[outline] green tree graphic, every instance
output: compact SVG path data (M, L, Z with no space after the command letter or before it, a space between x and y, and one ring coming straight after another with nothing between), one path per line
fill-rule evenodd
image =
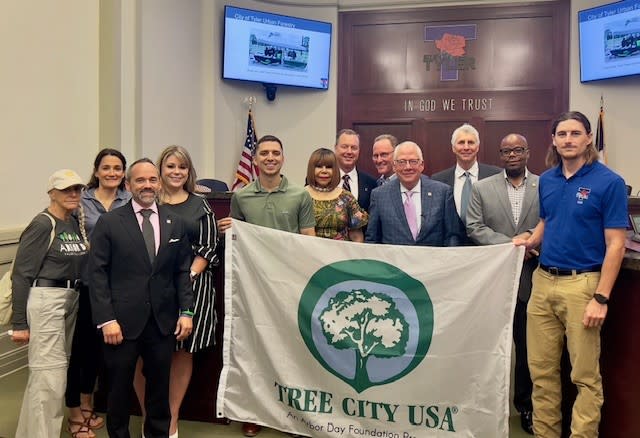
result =
M372 356L383 358L395 357L404 355L407 343L409 327L402 313L398 310L394 301L388 295L380 293L372 293L363 289L349 291L341 291L329 300L327 307L323 310L319 317L322 324L322 330L329 344L338 349L354 349L356 354L356 366L354 382L356 388L366 388L371 386L367 369L367 361Z

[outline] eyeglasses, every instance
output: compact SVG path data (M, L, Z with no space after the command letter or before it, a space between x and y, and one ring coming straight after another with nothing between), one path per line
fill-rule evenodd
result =
M501 155L501 156L506 157L510 156L512 154L516 156L522 156L527 150L528 152L528 148L522 147L514 147L516 148L508 149L500 149L499 151Z
M399 160L394 160L394 164L399 167L405 167L408 163L411 167L415 167L419 165L422 161L423 160L415 159L408 160L401 159Z

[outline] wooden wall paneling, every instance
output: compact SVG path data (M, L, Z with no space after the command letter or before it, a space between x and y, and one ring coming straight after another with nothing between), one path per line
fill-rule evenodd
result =
M568 109L568 70L570 6L567 2L557 1L526 5L474 6L419 9L407 11L366 11L341 13L339 19L338 125L358 130L366 125L370 131L386 125L411 125L411 138L423 147L426 159L425 172L429 174L455 164L450 148L450 137L453 129L465 122L473 123L481 134L480 162L500 164L495 151L501 138L508 132L521 131L536 145L531 164L533 171L542 172L550 122L559 113ZM460 68L455 78L445 77L437 67L440 51L435 40L453 28L452 33L466 36L463 57L455 58ZM368 132L362 144L381 132Z
M524 121L514 120L503 120L505 121L487 122L481 146L485 154L485 158L484 162L501 166L498 151L501 140L509 133L518 133L524 136L527 140L530 151L530 157L528 163L528 169L533 172L539 175L546 169L545 162L545 158L549 147L551 143L550 124L547 120L528 120Z
M377 178L378 174L372 160L372 149L374 140L378 135L385 134L390 134L395 136L401 142L411 138L411 125L408 123L369 123L365 124L355 124L354 129L360 134L360 153L357 168Z

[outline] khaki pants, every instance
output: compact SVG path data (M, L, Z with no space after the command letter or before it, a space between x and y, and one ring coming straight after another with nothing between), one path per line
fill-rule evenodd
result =
M78 305L78 292L72 289L41 287L32 287L27 302L27 317L30 333L28 348L29 377L25 391L16 433L16 438L50 438L60 436L63 417L63 402L66 385L66 375Z
M533 383L533 414L535 437L552 438L561 437L561 395L560 362L563 345L563 336L567 337L567 347L572 365L571 380L577 386L578 394L573 407L571 426L571 438L597 438L603 400L602 381L599 368L600 346L600 328L585 328L582 321L586 305L593 298L601 273L589 273L566 276L554 276L538 268L533 275L533 288L527 311L527 332L528 362Z

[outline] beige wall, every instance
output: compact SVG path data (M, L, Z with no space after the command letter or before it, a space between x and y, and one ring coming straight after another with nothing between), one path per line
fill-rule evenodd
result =
M570 101L570 108L581 111L588 116L595 132L599 112L600 96L603 96L605 105L605 136L608 165L625 179L628 185L632 185L634 195L640 191L640 171L638 165L640 161L640 147L637 142L635 129L638 125L638 102L640 98L640 76L613 79L580 84L579 51L579 45L577 23L577 11L612 2L599 0L572 0L571 56Z
M3 90L3 107L0 119L0 141L6 158L0 178L3 207L0 217L0 233L26 224L48 202L44 190L48 175L58 168L71 167L88 179L92 159L100 146L118 147L132 160L144 155L154 159L165 145L175 143L189 147L201 176L216 177L231 183L244 139L247 109L245 98L255 96L258 100L254 108L258 134L272 133L281 137L285 145L285 173L297 182L303 181L308 154L317 147L332 145L336 126L336 58L338 9L334 2L316 1L316 6L287 6L280 2L245 0L61 0L51 2L30 2L7 0L0 7L0 52L4 54L0 78ZM334 31L331 79L328 92L279 87L276 102L267 102L261 85L221 79L223 8L224 3L333 22ZM640 155L632 131L632 117L637 118L640 76L587 84L579 84L576 19L577 10L605 3L599 0L572 0L571 86L570 93L571 108L584 111L595 123L601 93L605 97L607 115L606 122L609 165L638 190L640 186L640 174L634 169ZM339 1L340 8L384 6L384 2Z
M2 197L2 211L0 215L0 231L24 225L39 211L47 205L46 185L48 176L59 168L73 168L86 177L98 143L98 49L99 45L98 28L99 13L97 0L67 0L38 2L15 0L5 0L0 7L0 52L3 56L0 71L0 85L2 100L0 119L0 142L3 157L0 175L0 193Z

